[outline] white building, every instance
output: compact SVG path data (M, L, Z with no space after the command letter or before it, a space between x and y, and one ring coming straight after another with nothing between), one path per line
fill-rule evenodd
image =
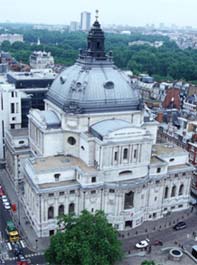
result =
M21 101L22 99L27 97L27 95L23 92L16 90L15 87L5 82L4 78L1 78L0 83L0 160L3 161L5 160L5 134L7 129L21 128Z
M82 31L88 31L90 30L91 22L91 13L86 11L85 11L81 13L80 28Z
M30 65L32 69L41 69L52 68L54 65L54 59L50 52L40 51L34 51L30 56Z
M5 41L9 41L11 44L15 42L23 42L23 35L19 34L0 34L0 44Z
M33 157L27 159L22 163L24 175L24 193L23 200L26 213L34 229L39 237L51 235L57 230L57 215L64 213L74 213L78 215L84 209L93 212L100 209L105 212L110 223L119 230L140 226L144 221L162 218L169 211L180 211L189 207L191 174L193 168L188 163L188 153L177 147L156 144L157 124L151 117L144 119L144 112L136 91L127 75L114 66L111 55L106 55L104 48L104 34L96 20L88 36L88 50L80 52L79 58L74 65L66 69L56 78L48 92L44 111L32 109L29 115L29 146ZM6 162L11 168L12 163Z

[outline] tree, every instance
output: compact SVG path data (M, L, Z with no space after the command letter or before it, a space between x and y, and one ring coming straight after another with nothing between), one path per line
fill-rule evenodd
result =
M110 265L114 264L117 260L121 260L122 256L122 250L120 241L117 238L117 233L115 229L108 223L105 214L101 211L99 211L94 214L89 213L87 210L84 210L79 217L72 215L64 215L59 218L59 227L63 228L63 230L59 230L55 235L51 237L50 245L48 249L45 254L46 259L50 264L54 264L58 265L63 264L71 265L75 264L82 265Z
M141 265L156 265L154 261L146 260L142 262Z

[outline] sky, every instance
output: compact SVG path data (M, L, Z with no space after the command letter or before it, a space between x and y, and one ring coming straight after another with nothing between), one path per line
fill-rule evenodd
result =
M22 22L33 23L56 24L68 24L72 21L80 21L80 13L83 11L89 11L92 15L92 21L94 20L95 10L99 9L99 20L103 25L114 24L119 25L142 26L148 24L152 24L159 25L159 23L164 23L167 25L175 24L179 26L191 26L197 28L197 0L54 0L0 0L0 22Z

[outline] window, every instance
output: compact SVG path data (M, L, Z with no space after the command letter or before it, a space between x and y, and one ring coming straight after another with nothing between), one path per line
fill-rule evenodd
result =
M11 103L11 113L15 113L15 107L14 103Z
M60 205L58 209L58 216L65 214L64 213L64 205Z
M15 129L15 124L11 124L10 127L11 129Z
M96 190L92 190L91 193L92 194L96 194Z
M160 173L161 172L161 168L157 168L157 173Z
M156 184L159 184L161 182L158 180L156 180Z
M54 193L49 193L48 195L49 197L53 197L54 195Z
M133 191L129 191L131 192L125 193L124 204L124 209L129 209L133 207L134 196L134 192Z
M109 189L109 193L115 193L115 190L113 189Z
M95 183L96 181L96 177L92 177L91 180L92 183Z
M70 203L68 209L68 213L70 214L74 214L75 212L75 207L74 203Z
M171 195L171 197L175 197L176 193L176 187L175 184L172 188Z
M167 187L165 187L164 198L168 198L168 194L169 188Z
M156 218L157 214L158 213L153 213L153 218Z
M94 212L94 208L92 208L91 210L92 214Z
M70 136L67 141L70 145L75 145L76 143L76 139L74 137Z
M70 190L70 194L75 194L75 190Z
M175 209L175 206L172 206L171 208L172 210Z
M14 97L14 91L11 92L11 97Z
M66 193L63 192L59 192L59 195L62 196Z
M183 195L184 185L182 183L179 188L179 193L178 194L179 196Z
M154 201L157 201L157 197L156 198L155 196Z
M176 159L172 158L168 160L170 161L171 162L172 162Z
M182 176L186 176L186 175L185 171L183 174L182 172Z
M175 177L178 177L178 174L175 174Z
M22 140L18 142L20 143L18 144L24 144L24 141Z
M182 205L178 205L178 208L182 208L184 206Z
M52 206L51 205L48 209L48 219L53 219L54 217L54 207Z
M134 153L134 158L137 158L137 150L135 148Z
M167 208L164 208L164 211L167 211Z
M55 174L54 175L55 181L59 181L60 175L59 173Z
M116 150L114 153L114 161L118 161L118 152Z
M129 175L133 173L132 172L131 170L127 170L125 171L121 171L119 174L119 176L125 175Z
M12 117L12 121L16 120L16 117Z
M128 149L126 147L123 151L123 159L128 159Z

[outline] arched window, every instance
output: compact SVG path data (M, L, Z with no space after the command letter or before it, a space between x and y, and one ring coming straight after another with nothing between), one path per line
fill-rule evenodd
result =
M123 152L123 159L128 159L128 148L125 148Z
M124 208L125 209L129 209L133 207L134 196L134 192L133 191L129 191L131 192L125 193Z
M176 193L176 187L175 184L172 188L171 195L171 197L175 197Z
M68 213L70 214L74 214L75 212L75 207L74 203L70 203L69 206Z
M168 196L169 188L167 187L165 187L164 198L168 198Z
M48 219L53 219L54 217L54 207L52 206L51 205L48 209Z
M130 175L132 174L132 171L130 170L127 170L119 172L119 176Z
M178 194L179 196L183 195L184 187L184 185L182 183L179 188L179 193Z
M59 216L64 214L64 205L60 205L58 209L58 214Z

